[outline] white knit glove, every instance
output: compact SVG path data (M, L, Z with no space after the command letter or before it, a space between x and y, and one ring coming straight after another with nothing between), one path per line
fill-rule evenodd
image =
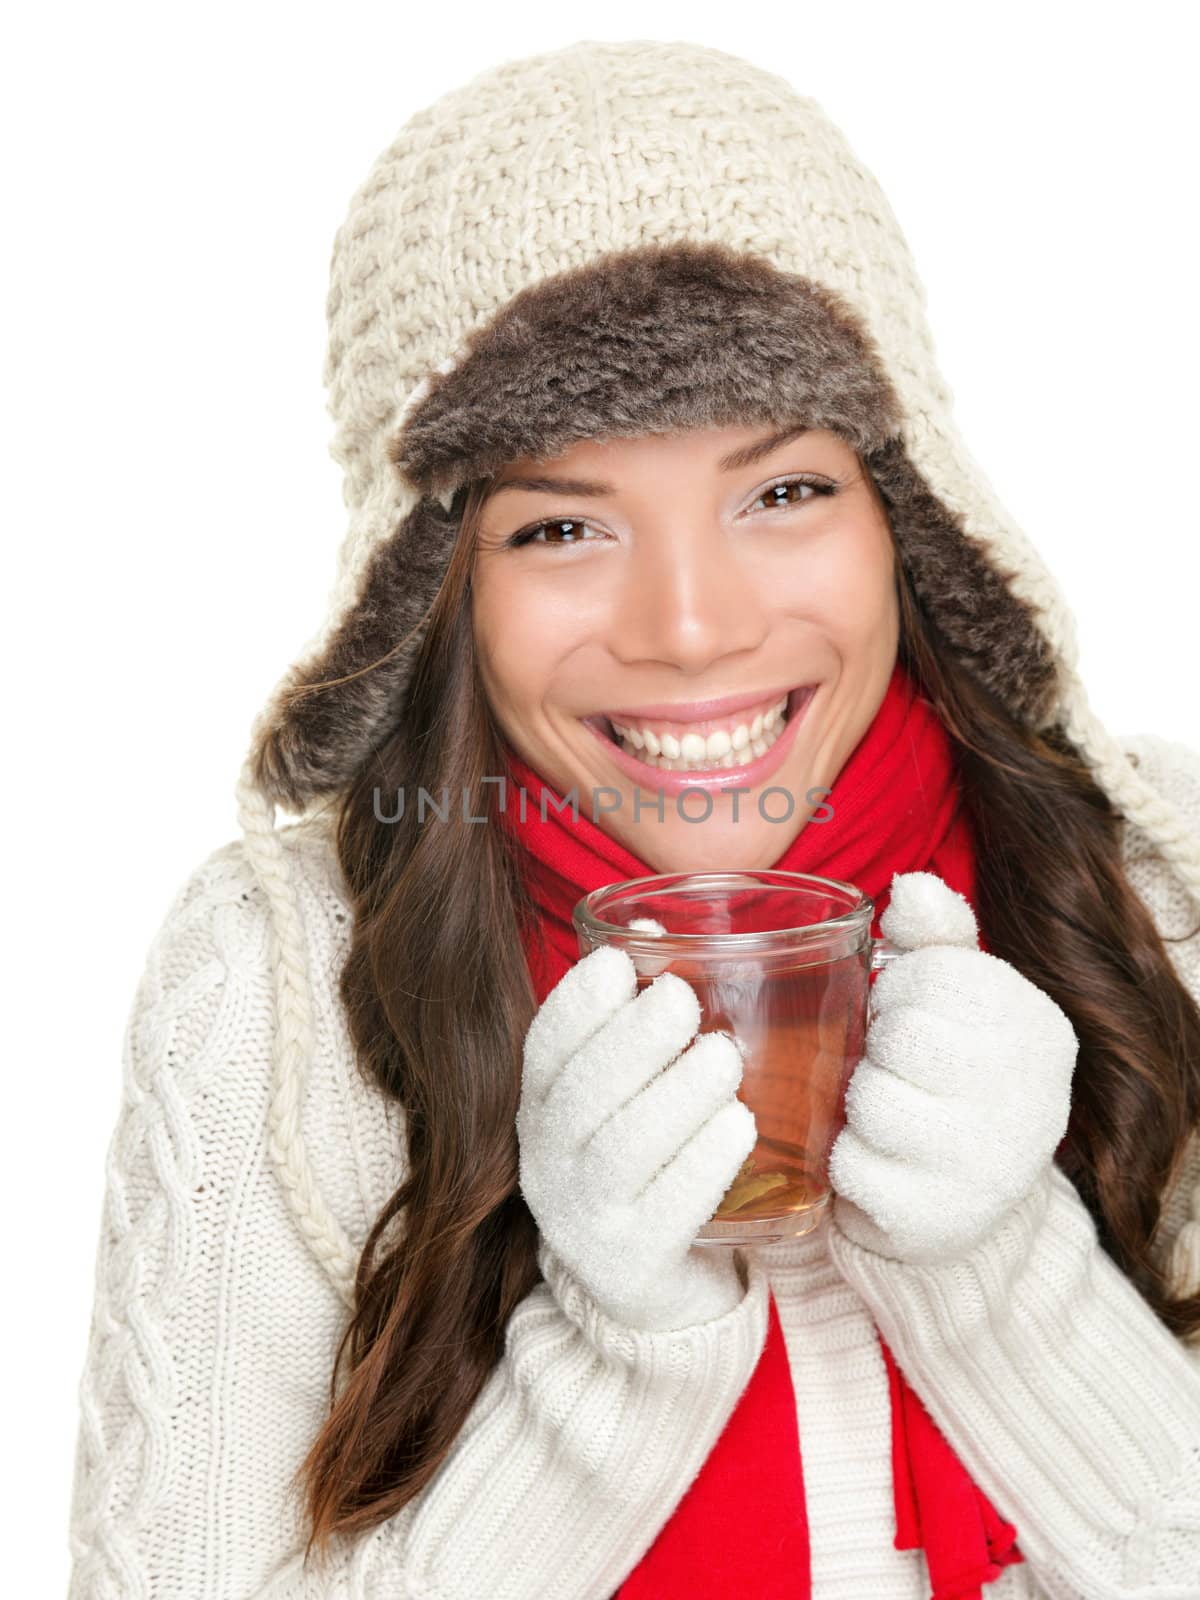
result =
M1007 962L979 949L976 919L967 901L931 872L896 874L889 904L879 923L882 935L904 951L879 972L872 991L875 1014L846 1094L846 1125L833 1146L829 1164L835 1226L853 1241L877 1253L916 1264L943 1261L967 1254L1034 1185L1050 1164L1067 1127L1078 1038L1059 1005Z
M753 1113L734 1096L743 1071L742 1046L727 1032L697 1033L702 1011L692 986L674 973L662 973L639 996L633 961L616 947L599 947L571 967L541 1005L526 1035L518 1123L521 1190L547 1244L605 1312L624 1326L647 1331L678 1329L710 1320L734 1308L744 1293L731 1248L693 1244L696 1233L711 1217L757 1139Z

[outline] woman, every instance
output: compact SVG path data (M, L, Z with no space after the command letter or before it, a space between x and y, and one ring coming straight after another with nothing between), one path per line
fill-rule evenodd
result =
M1185 1596L1200 1587L1200 757L1150 735L1117 743L1088 708L1065 601L957 438L908 251L882 194L817 107L777 76L700 45L583 42L483 74L412 119L357 193L334 249L327 376L350 515L330 617L259 718L238 791L243 838L213 853L179 894L152 949L127 1033L126 1099L113 1140L75 1481L72 1596L656 1596ZM900 954L875 985L877 1009L831 1161L834 1207L806 1238L728 1253L691 1244L754 1142L733 1038L702 1035L692 990L669 973L635 999L632 968L610 950L577 961L569 910L587 888L652 871L734 865L822 871L866 888Z

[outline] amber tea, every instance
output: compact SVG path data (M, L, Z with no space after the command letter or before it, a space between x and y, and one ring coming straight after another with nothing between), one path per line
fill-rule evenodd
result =
M682 959L670 962L670 970L689 981L701 1002L704 1032L725 1028L746 1045L746 1058L738 1096L755 1112L758 1140L714 1214L713 1223L789 1221L789 1237L807 1229L795 1225L824 1205L828 1197L827 1157L844 1123L844 1098L849 1076L863 1053L867 951L835 959L788 965L776 969L715 972L708 965ZM653 981L653 974L639 977L639 991Z
M668 969L692 985L702 1008L700 1031L727 1030L746 1047L739 1097L755 1115L758 1140L696 1242L733 1244L765 1243L801 1235L816 1225L829 1200L828 1157L845 1120L845 1090L863 1051L869 1011L870 973L893 953L870 934L874 903L855 886L805 874L766 870L730 873L661 874L592 891L574 910L581 953L606 943L624 948L634 962L640 991Z

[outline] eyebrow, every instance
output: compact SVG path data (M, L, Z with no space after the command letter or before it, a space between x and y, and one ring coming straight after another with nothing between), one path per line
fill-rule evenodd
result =
M528 492L549 493L580 497L614 495L617 491L613 485L592 479L540 476L511 476L495 487L491 494L492 498L507 490L523 490ZM730 452L718 460L719 471L727 472L751 466L784 444L809 431L807 425L794 425Z

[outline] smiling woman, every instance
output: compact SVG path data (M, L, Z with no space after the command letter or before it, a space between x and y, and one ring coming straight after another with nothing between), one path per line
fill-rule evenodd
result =
M1200 755L1150 735L1115 741L1089 708L1065 598L958 438L909 250L879 187L817 105L774 74L698 44L594 41L495 67L417 113L371 168L334 243L326 375L349 516L329 617L258 716L237 790L242 837L213 852L181 890L151 950L126 1037L125 1098L112 1142L76 1463L72 1597L395 1600L861 1600L861 1596L1129 1600L1194 1593L1200 1554ZM696 1243L760 1132L740 1089L744 1041L703 1023L697 993L672 970L644 985L623 951L578 952L570 912L585 891L659 870L757 867L849 881L893 945L828 1166L835 1197L811 1235L733 1251ZM379 803L398 789L441 798L434 814ZM581 788L605 799L589 818L566 804Z
M798 806L782 830L752 808L734 814L731 791L774 783L799 796L831 784L879 708L896 662L899 610L895 545L879 493L853 449L832 432L742 426L576 443L550 464L522 459L498 472L461 535L475 544L471 612L480 676L498 730L523 760L561 792L615 785L624 801L611 810L610 833L657 870L690 870L707 861L770 866L804 824L817 803ZM664 820L631 804L637 787L675 795L700 786L720 802L701 830L675 807ZM554 528L564 537L530 541ZM587 499L586 516L571 504Z

